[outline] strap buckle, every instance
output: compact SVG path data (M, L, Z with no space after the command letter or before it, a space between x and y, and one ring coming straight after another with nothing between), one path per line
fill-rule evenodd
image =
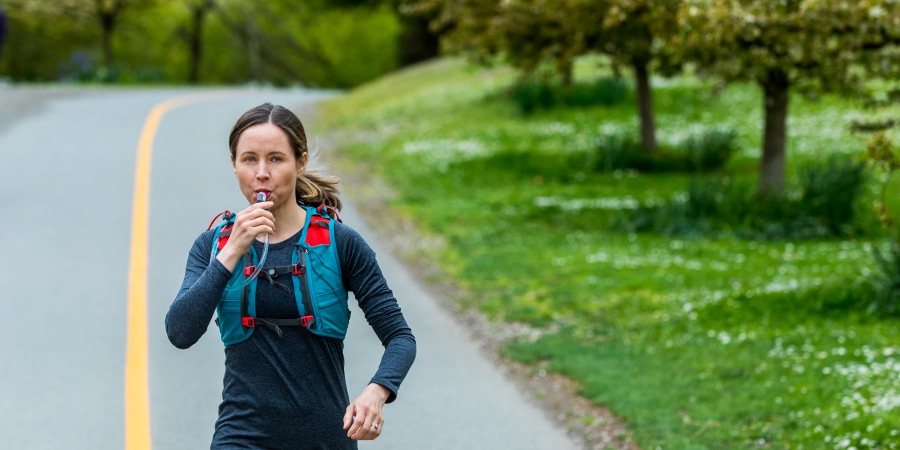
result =
M247 317L241 317L241 322L244 327L251 328L255 328L255 321L254 317L245 316Z
M303 264L292 264L291 268L293 276L294 275L298 275L306 273L305 265Z
M315 319L313 315L308 315L300 317L301 325L305 328L309 328L309 326L315 323Z
M243 271L244 276L250 277L248 276L252 275L256 268L255 264L250 266L246 266Z

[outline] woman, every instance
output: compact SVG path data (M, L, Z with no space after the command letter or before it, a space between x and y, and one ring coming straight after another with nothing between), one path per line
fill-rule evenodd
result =
M201 338L215 311L226 353L223 395L211 448L302 448L355 449L357 440L377 439L383 429L382 406L393 400L415 357L416 342L381 272L373 252L360 235L334 217L340 207L336 179L307 172L309 156L305 132L299 119L288 109L267 103L251 109L238 119L229 138L231 159L239 186L250 206L228 218L228 225L201 234L190 249L183 285L165 317L168 337L175 347L188 348ZM386 349L378 369L364 391L350 403L344 374L343 337L349 316L346 304L347 291L353 292L361 310ZM265 259L260 271L254 266Z

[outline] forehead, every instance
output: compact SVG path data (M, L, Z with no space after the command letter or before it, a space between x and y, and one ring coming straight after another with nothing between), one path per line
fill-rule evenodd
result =
M241 133L236 146L237 153L252 152L256 153L267 152L276 152L292 153L287 134L277 126L270 123L263 123L249 127Z

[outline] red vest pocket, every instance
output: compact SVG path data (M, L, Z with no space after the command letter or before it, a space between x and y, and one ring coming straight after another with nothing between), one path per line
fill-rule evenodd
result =
M309 226L307 232L306 241L308 245L312 246L325 245L331 245L328 219L317 216L311 217Z

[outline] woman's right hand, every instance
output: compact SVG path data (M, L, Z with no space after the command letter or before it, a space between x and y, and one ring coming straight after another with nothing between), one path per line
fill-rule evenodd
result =
M226 244L216 257L228 270L232 269L243 255L249 251L253 241L266 235L274 233L274 215L267 209L272 207L274 203L269 201L252 204L242 211L236 214L234 225Z

